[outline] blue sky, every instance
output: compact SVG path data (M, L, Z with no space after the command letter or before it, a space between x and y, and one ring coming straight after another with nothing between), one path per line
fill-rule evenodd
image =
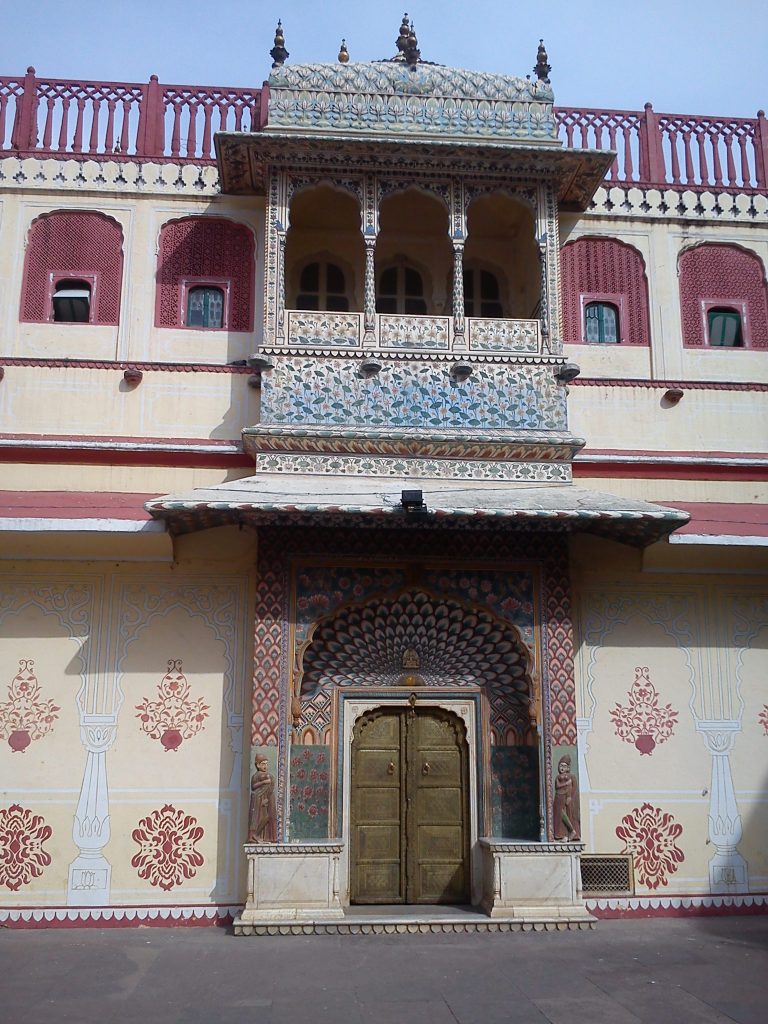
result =
M539 37L544 36L553 70L552 82L559 105L638 109L649 99L657 111L747 116L768 105L768 17L765 0L744 0L730 4L708 0L651 0L633 5L582 0L578 2L520 3L480 0L470 3L453 0L408 0L407 6L415 24L423 57L447 65L521 75L531 72ZM292 62L335 61L341 36L346 37L352 60L367 60L391 56L404 7L399 3L298 0L200 2L196 0L81 0L65 7L59 0L26 0L5 7L0 35L0 73L18 75L32 63L41 76L142 82L155 72L163 83L254 86L267 77L276 18L282 17Z

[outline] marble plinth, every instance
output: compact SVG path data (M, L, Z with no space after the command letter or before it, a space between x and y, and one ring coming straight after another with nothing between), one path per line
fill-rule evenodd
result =
M479 839L482 861L482 893L481 908L491 917L535 919L537 918L579 920L591 919L581 895L579 855L584 847L579 843L532 843L484 837Z

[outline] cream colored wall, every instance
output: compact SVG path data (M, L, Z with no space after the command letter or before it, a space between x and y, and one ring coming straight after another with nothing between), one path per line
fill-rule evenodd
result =
M52 700L59 709L48 734L13 752L6 737L0 741L0 821L11 805L19 805L32 823L37 815L53 831L41 848L50 859L37 877L23 877L19 887L9 888L0 865L0 902L6 905L237 903L244 899L241 845L245 835L247 808L247 767L241 753L248 748L253 609L251 589L256 540L251 530L219 529L176 542L174 564L90 561L4 564L0 606L0 728L9 718L7 687L23 659L33 659L42 701ZM203 728L173 751L143 731L137 705L158 699L158 686L171 659L181 659L192 703L204 702ZM187 878L158 850L154 852L170 873L141 879L141 846L135 834L147 817L152 825L168 805L181 814L170 842L192 872ZM92 878L111 868L111 884L106 891L73 888L68 872L84 847L95 853L88 862ZM99 841L98 826L108 813L110 834L107 842ZM202 855L202 863L193 863L186 850Z
M683 829L674 841L684 860L654 876L642 851L636 857L637 892L658 895L710 892L711 858L726 845L712 819L734 823L740 814L742 832L733 858L726 850L725 861L738 877L743 857L751 891L765 891L768 886L768 731L759 718L768 703L765 680L768 669L768 574L756 575L696 574L694 560L686 575L640 572L638 560L619 546L585 538L574 545L573 586L579 726L582 833L590 853L625 853L625 842L615 834L627 815L637 823L646 804L646 819L655 819L661 831L649 834L650 847L658 846L658 835ZM611 712L631 705L630 692L638 666L647 669L663 714L668 704L677 715L671 736L645 754L618 736ZM728 891L747 891L736 882Z
M753 252L761 259L765 274L768 267L768 233L757 225L710 221L695 223L656 218L583 216L567 214L560 217L561 244L585 236L606 236L621 240L639 251L645 263L648 280L651 348L610 346L584 345L565 345L566 355L581 366L583 375L617 377L650 376L659 380L670 380L768 382L768 355L766 351L715 349L692 350L683 348L677 264L680 253L691 245L705 241L738 245Z
M0 196L0 355L17 357L179 362L225 363L250 356L260 336L262 318L264 198L255 197L211 197L196 199L193 190L177 197L134 193L95 192L85 195L62 191L24 191L7 189ZM122 227L124 260L119 327L60 324L30 324L18 322L27 236L33 219L54 210L98 210L116 219ZM225 217L248 226L254 233L257 264L254 317L255 333L186 329L178 330L155 327L155 282L160 229L165 222L187 216L207 216Z

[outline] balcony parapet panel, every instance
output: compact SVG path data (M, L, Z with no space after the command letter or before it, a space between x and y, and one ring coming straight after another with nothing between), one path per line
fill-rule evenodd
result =
M452 317L387 314L376 314L374 344L365 339L363 313L286 310L287 331L285 341L267 342L262 351L361 350L400 353L472 353L498 356L545 355L540 321L535 319L466 318L466 335L456 337Z

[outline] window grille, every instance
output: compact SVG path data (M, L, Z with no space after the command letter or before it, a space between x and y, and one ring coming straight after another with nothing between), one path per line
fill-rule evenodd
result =
M625 896L634 894L634 882L633 861L631 855L590 855L584 854L580 857L582 890L584 896Z

